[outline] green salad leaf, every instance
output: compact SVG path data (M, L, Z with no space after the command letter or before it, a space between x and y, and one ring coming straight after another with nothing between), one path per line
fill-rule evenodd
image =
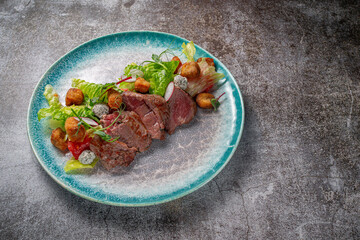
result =
M217 110L219 107L220 106L220 102L218 101L219 100L214 98L210 100L211 103L214 109L214 111L218 111Z
M44 95L48 102L49 106L48 108L43 108L38 111L38 119L39 121L44 118L51 117L52 120L58 121L56 126L63 126L67 118L75 116L74 112L81 117L85 117L94 118L95 116L91 109L84 105L75 106L75 105L65 107L61 104L59 100L59 96L51 85L47 85L45 88Z
M54 88L50 85L46 85L45 88L44 94L43 94L48 102L49 106L48 108L43 108L38 111L38 118L39 122L42 118L45 118L52 115L52 113L56 111L61 108L62 108L62 105L59 100L59 95L55 92Z
M78 105L80 106L73 105L71 106L67 106L57 110L58 111L54 111L52 115L52 119L61 121L65 122L67 118L77 116L72 112L74 111L78 116L83 117L94 118L95 116L91 109L84 105Z
M133 82L130 83L126 82L122 82L117 86L121 89L126 89L132 91L136 90L135 89L135 83Z
M152 59L156 62L161 62L161 59L159 55L153 54L152 55Z
M71 159L67 161L65 166L64 169L67 174L77 174L88 173L88 170L92 170L98 161L97 157L91 164L83 164L79 161L72 157Z
M153 74L152 78L150 78L150 87L149 92L152 94L156 94L162 96L164 96L166 88L168 85L173 79L174 78L173 73L169 73L168 71L162 70Z
M131 77L130 71L133 69L138 69L144 73L144 79L150 82L150 87L149 92L152 94L156 94L162 96L164 96L167 85L172 81L174 77L174 73L179 63L178 61L161 62L157 55L153 54L153 58L156 62L145 61L150 63L140 66L142 65L137 65L133 63L129 65L127 65L124 71L126 76ZM119 84L119 88L127 88L131 90L134 89L134 83L128 83L124 82ZM128 87L126 86L131 86L131 89Z
M72 87L77 88L78 88L83 92L84 96L90 99L97 98L97 102L102 103L107 103L107 93L104 94L104 91L108 88L115 85L115 83L101 84L91 83L84 81L86 80L77 79L73 78L75 79L72 79Z

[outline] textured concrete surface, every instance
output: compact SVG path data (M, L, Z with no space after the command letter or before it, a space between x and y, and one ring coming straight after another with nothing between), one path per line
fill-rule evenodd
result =
M0 239L360 239L360 133L360 1L173 1L75 1L71 0L43 1L26 0L22 1L0 1L0 197ZM192 40L218 57L234 75L244 96L247 116L243 137L235 154L228 165L216 178L196 192L170 203L144 208L126 208L106 206L82 199L68 192L58 185L42 170L33 153L26 135L26 117L29 100L36 83L51 64L68 51L87 40L115 32L141 29L169 32Z

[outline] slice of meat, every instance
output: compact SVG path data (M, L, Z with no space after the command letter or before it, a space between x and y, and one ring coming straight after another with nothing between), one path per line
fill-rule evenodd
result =
M125 143L118 141L112 142L112 143L102 140L99 136L95 135L90 144L90 150L94 152L96 156L100 159L100 161L104 168L109 170L117 166L127 166L134 160L137 150L133 147L128 147Z
M104 128L110 126L110 128L106 129L105 133L115 138L119 137L118 141L124 142L126 144L130 147L135 147L138 151L142 152L148 149L151 143L151 136L149 135L147 130L140 118L138 114L132 111L131 112L127 111L123 111L115 123L111 125L115 120L118 117L119 113L117 112L110 114L106 115L101 119L100 123Z
M179 87L175 87L173 94L169 100L168 99L168 103L170 114L169 118L167 122L166 129L170 135L171 134L175 131L175 128L181 125L189 123L194 117L196 113L197 109L196 103L195 102L191 96L180 88Z
M123 101L126 106L126 110L131 111L135 111L140 117L146 128L153 139L165 139L165 133L166 123L169 117L169 110L166 102L164 98L158 95L148 94L142 94L129 91L125 91L122 95Z

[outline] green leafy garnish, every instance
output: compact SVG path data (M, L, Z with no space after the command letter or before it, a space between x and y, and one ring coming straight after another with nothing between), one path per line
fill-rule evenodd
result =
M219 109L220 104L219 100L225 93L225 92L221 94L218 98L214 98L210 100L211 103L214 109L214 111L217 111L218 107Z
M115 119L108 127L104 128L100 127L101 126L95 127L95 128L90 125L84 121L83 121L81 117L76 114L77 113L73 112L75 116L79 119L79 125L84 125L84 127L88 128L93 130L92 134L94 134L100 136L104 141L109 142L114 142L119 139L120 136L116 138L113 138L109 135L104 132L104 131L112 126L117 121L125 107L124 108L123 102L122 104L118 111L118 115Z
M45 88L44 95L48 102L49 106L48 108L43 108L38 111L38 119L39 121L44 118L51 117L53 121L54 120L58 121L58 125L60 125L64 126L64 124L67 118L75 116L74 111L78 116L83 117L95 118L95 116L91 109L84 105L76 106L75 105L69 106L64 107L60 102L59 100L59 96L55 91L51 85L47 85Z
M119 139L120 136L116 138L112 138L111 136L100 130L93 132L93 134L100 136L104 141L112 143L113 142L114 142Z
M59 95L55 92L54 88L50 85L46 85L45 88L45 90L43 94L45 97L49 105L49 107L47 108L43 108L38 111L38 118L39 122L42 118L45 118L52 115L54 112L62 108L63 107L59 100Z
M59 100L59 96L51 85L47 85L45 88L44 95L47 101L48 101L49 107L40 109L38 112L38 119L39 121L44 118L50 117L52 120L57 121L57 125L63 128L65 123L66 119L70 117L87 117L92 119L98 122L98 120L94 114L92 108L95 104L100 103L107 103L107 90L113 88L116 90L121 91L115 87L115 83L101 84L90 83L83 80L77 79L72 79L72 87L78 88L83 91L84 97L84 101L82 105L63 106Z
M179 63L178 61L161 62L160 56L153 54L153 61L145 61L146 64L142 66L134 64L127 65L125 69L125 75L130 78L131 74L130 71L133 69L137 69L143 72L144 74L143 78L150 82L150 86L149 93L164 96L167 85L173 80L175 75L174 73ZM127 88L130 90L127 86L131 86L133 90L134 83L129 83L123 82L119 84L119 88Z
M155 60L153 61L157 63L161 62L160 56L155 54L152 54L152 59Z
M212 105L214 109L214 111L217 111L218 107L219 109L220 103L217 99L214 98L210 100Z
M86 98L91 99L97 98L96 103L107 103L107 90L112 89L110 88L115 88L115 83L99 84L87 82L85 80L77 79L72 79L72 87L79 88L83 93Z

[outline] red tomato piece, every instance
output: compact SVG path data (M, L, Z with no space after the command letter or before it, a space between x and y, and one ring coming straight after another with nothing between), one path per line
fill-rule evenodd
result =
M203 92L207 93L213 88L214 84L212 84L206 88Z
M84 142L74 142L68 141L68 148L69 150L73 155L77 161L81 153L85 150L89 150L90 148L90 142L92 138L86 136L83 141Z

